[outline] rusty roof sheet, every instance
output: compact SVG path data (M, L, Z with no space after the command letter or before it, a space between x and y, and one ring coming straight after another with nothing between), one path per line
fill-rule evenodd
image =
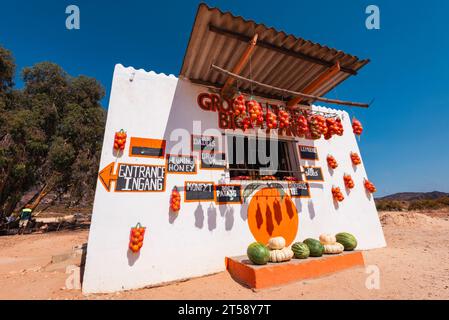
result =
M317 77L338 61L341 67L340 72L327 82L309 94L320 96L324 95L350 76L358 73L356 72L370 61L361 60L357 57L338 50L296 37L255 22L251 20L246 20L239 16L235 16L228 12L223 12L217 8L211 8L204 4L200 4L197 13L184 59L180 75L195 82L218 87L223 86L227 76L210 69L211 63L231 71L247 47L250 39L257 33L259 37L250 62L245 66L240 75L277 87L300 92ZM293 97L281 97L277 91L253 85L253 94L278 99L289 99ZM238 88L242 91L250 92L250 85L246 83L239 83Z

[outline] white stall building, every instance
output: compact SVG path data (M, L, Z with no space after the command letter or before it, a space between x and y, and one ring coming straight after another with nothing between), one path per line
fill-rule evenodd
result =
M267 236L284 236L289 244L310 237L316 238L322 233L350 232L358 238L358 249L365 250L386 246L372 194L365 189L364 182L368 178L364 165L352 165L350 154L360 152L348 112L317 106L323 96L351 75L355 75L368 61L273 29L202 4L198 10L181 71L178 77L116 65L114 73L89 239L83 285L83 293L110 292L140 288L225 271L225 257L245 254L247 245L255 241L265 241ZM248 100L253 99L260 103L264 112L284 110L292 116L290 128L267 130L267 123L242 131L241 119L232 114L233 99L240 93ZM344 135L317 139L298 133L294 120L301 114L309 116L320 115L342 120ZM142 249L136 254L129 249L130 229L138 223L146 228ZM122 129L127 133L125 150L117 152L114 148L114 135ZM179 213L170 209L170 198L175 187L181 196ZM339 186L346 200L337 203L332 196L332 188ZM350 174L356 186L350 191L343 184L343 174ZM329 154L338 161L338 168L331 170L326 162ZM263 189L278 190L267 194ZM290 92L304 93L300 97ZM279 193L279 199L269 199Z

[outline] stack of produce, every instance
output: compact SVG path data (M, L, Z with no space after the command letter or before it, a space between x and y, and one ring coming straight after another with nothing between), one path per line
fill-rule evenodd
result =
M326 120L323 116L319 115L314 115L310 117L309 124L310 131L312 139L317 140L315 139L320 139L322 135L326 135L328 130L326 124Z
M339 187L333 187L332 189L332 193L333 197L336 201L340 202L344 201L345 198L344 197Z
M355 118L354 118L352 122L352 125L354 134L359 136L361 135L363 131L363 127L360 121Z
M371 193L373 193L377 192L377 190L374 184L367 179L366 178L364 184L366 189Z
M278 124L277 121L277 117L271 110L267 110L266 119L267 128L270 129L276 129Z
M290 248L286 247L285 246L286 242L284 238L282 237L274 237L269 240L268 247L270 249L269 256L270 256L268 261L276 263L289 261L293 258L294 254L292 250Z
M247 255L251 262L252 262L257 265L263 265L267 264L270 258L270 251L264 244L257 242L250 244L247 249Z
M306 136L309 132L309 125L307 119L304 115L299 115L297 119L297 125L298 135L301 136Z
M276 180L276 177L274 176L268 175L270 176L265 176L261 177L260 181L261 180L266 181L271 181Z
M250 176L235 176L237 177L233 177L232 180L250 180Z
M234 99L233 106L233 111L235 116L245 116L246 114L246 101L243 95L239 95Z
M344 130L342 122L340 118L337 118L336 121L335 127L334 131L335 129L335 134L339 136L342 136L344 134Z
M335 237L337 242L343 245L345 251L350 251L354 250L357 246L357 241L355 237L351 234L346 232L341 232L343 233L338 233Z
M297 259L307 259L310 255L310 250L306 243L301 242L297 242L292 245L292 250L294 253L294 257Z
M334 170L338 167L338 164L336 160L332 155L328 155L327 158L327 162L329 167Z
M346 174L345 174L343 178L345 186L349 189L353 189L355 185L353 180L351 176L352 175Z
M248 105L250 118L251 122L258 126L260 126L262 125L264 120L262 107L261 106L258 102L254 100L250 100L247 105Z
M310 253L310 257L320 257L323 255L324 251L324 247L321 243L321 242L315 239L309 238L305 240L304 239L303 243L306 244L309 249Z
M293 182L295 182L299 180L298 178L291 176L287 176L283 178L283 180Z
M288 128L290 125L290 114L287 112L283 110L280 110L278 116L279 114L279 128L284 129L284 128Z
M241 120L241 127L243 131L246 131L247 129L252 127L252 125L251 121L249 117L243 117Z
M328 234L323 234L319 236L320 242L323 245L325 254L339 254L343 252L345 248L342 244L338 243L336 237L332 235Z
M114 149L116 152L125 150L124 149L126 144L127 136L126 132L122 129L120 131L115 133L114 142Z
M138 223L135 227L131 228L130 236L129 249L134 253L135 253L139 252L143 245L144 238L145 232L146 227L142 227L140 223Z
M337 123L337 118L327 118L326 120L327 132L325 135L325 139L327 140L331 139L333 135L338 135L336 134L340 133L338 124Z
M180 207L181 197L179 192L177 188L175 187L172 192L170 202L170 208L173 212L177 212L176 213L180 211Z
M361 164L361 160L359 155L357 153L351 152L350 156L351 158L352 163L355 165L359 165Z

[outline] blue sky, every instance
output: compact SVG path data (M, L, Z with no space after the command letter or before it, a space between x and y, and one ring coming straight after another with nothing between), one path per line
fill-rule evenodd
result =
M380 195L403 191L449 191L449 131L447 127L449 116L449 31L449 1L378 1L343 0L339 1L214 1L210 0L208 4L313 41L343 50L363 58L371 58L371 63L327 96L357 101L370 101L375 98L375 104L368 110L346 109L361 120L365 128L360 145L369 177L378 187ZM75 1L42 1L2 1L0 15L0 44L13 51L19 70L41 61L52 61L59 64L72 75L83 74L97 78L108 91L102 105L107 107L113 70L115 63L178 75L199 1ZM81 30L70 31L65 28L65 7L71 4L79 5L81 13ZM365 8L370 4L378 5L381 11L381 30L367 30L365 26ZM21 85L19 77L16 82Z

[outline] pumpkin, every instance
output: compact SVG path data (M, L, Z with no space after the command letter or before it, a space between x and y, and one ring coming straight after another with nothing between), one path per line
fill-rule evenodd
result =
M271 250L270 253L270 262L278 263L281 262L289 261L293 258L294 254L292 250L291 249L287 247L288 248L284 248L281 250Z
M343 252L344 251L344 247L342 244L338 243L333 243L335 244L324 244L324 254L339 254Z
M280 250L284 248L285 246L285 242L286 242L284 238L282 237L274 237L269 240L268 245L269 249L274 250Z
M328 234L321 234L319 238L320 242L324 245L329 244L334 244L336 241L336 237L334 235Z
M251 261L252 262L257 265L262 265L266 264L269 260L270 256L269 250L268 249L264 244L255 242L255 243L250 244L247 249L247 255L248 257Z
M305 244L301 242L296 242L298 243L294 243L291 248L294 253L295 258L300 259L306 259L309 257L310 253L309 247Z
M290 197L286 194L281 200L281 195L278 189L274 188L263 188L254 193L250 201L248 208L248 225L252 234L257 242L267 244L271 238L280 236L284 238L286 247L293 243L296 237L299 222L297 209L294 203Z

